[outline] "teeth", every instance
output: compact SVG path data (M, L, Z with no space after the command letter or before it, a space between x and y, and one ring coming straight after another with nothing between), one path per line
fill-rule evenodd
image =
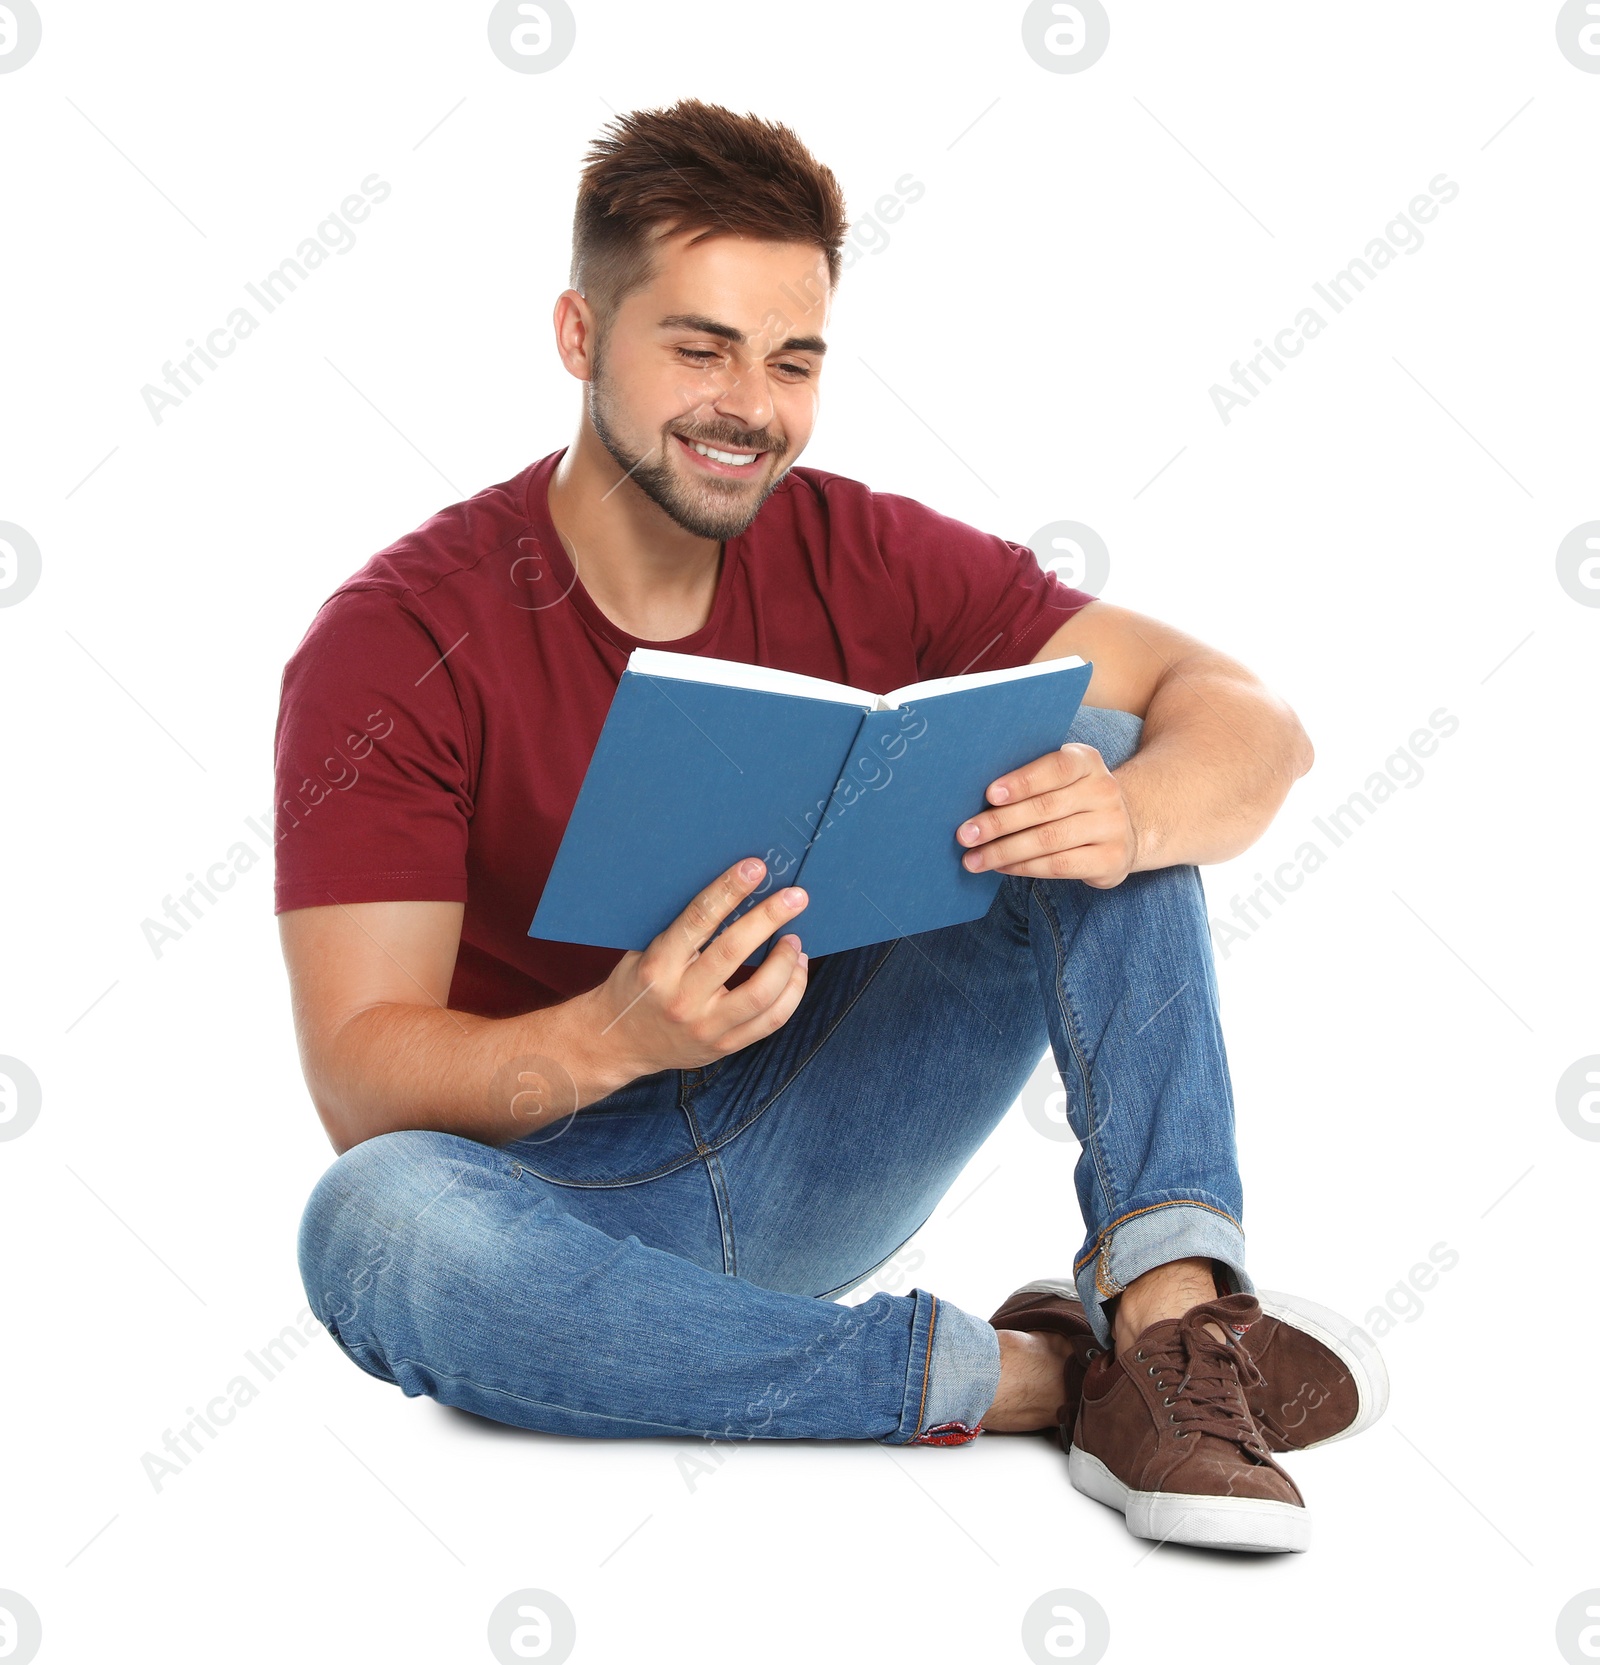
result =
M722 450L697 442L690 442L693 448L700 454L729 465L742 466L752 462L759 453L739 453Z

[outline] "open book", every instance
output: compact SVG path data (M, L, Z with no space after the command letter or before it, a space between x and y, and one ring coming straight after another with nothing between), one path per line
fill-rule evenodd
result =
M1002 875L966 871L955 833L962 821L986 807L985 790L994 779L1055 749L1067 739L1093 668L1075 657L915 683L882 696L810 676L731 661L642 648L633 651L618 686L528 933L533 938L642 950L717 876L746 855L764 859L768 872L741 912L791 883L807 890L809 904L774 936L792 930L812 957L972 920L987 912ZM771 938L746 964L763 959Z

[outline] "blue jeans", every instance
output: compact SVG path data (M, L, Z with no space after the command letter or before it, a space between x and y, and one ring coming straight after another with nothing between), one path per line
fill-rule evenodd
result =
M1176 867L1133 874L1116 888L1007 876L983 919L816 959L799 1008L774 1035L701 1068L645 1075L569 1119L502 1148L428 1130L392 1133L358 1144L335 1162L314 1190L299 1233L300 1268L314 1313L357 1365L404 1390L523 1428L596 1437L853 1438L892 1443L964 1441L992 1402L1000 1376L998 1338L987 1322L920 1288L841 1306L832 1299L869 1278L921 1227L1052 1047L1080 1144L1075 1190L1087 1232L1072 1275L1099 1337L1110 1337L1105 1303L1142 1272L1187 1255L1216 1260L1224 1288L1247 1290L1232 1107L1207 918L1197 869ZM1117 765L1135 750L1141 725L1129 713L1083 709L1071 734Z

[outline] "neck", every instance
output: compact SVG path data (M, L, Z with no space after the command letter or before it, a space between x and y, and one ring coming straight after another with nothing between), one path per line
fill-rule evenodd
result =
M721 568L722 543L686 532L629 479L586 422L581 421L577 435L551 477L548 498L550 516L577 569L580 583L607 617L628 633L645 640L668 641L693 633L709 619Z

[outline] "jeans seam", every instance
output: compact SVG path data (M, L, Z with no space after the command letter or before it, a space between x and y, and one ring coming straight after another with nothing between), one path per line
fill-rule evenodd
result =
M696 1150L684 1154L641 1174L610 1180L577 1180L548 1174L524 1161L519 1161L520 1170L548 1183L572 1189L598 1189L623 1188L648 1182L678 1170L699 1158L700 1152Z
M902 939L896 938L889 943L887 950L872 969L850 1001L818 1039L813 1047L797 1065L788 1079L774 1091L764 1104L760 1105L734 1127L714 1141L708 1149L718 1151L745 1130L771 1107L796 1082L807 1066L818 1054L869 988Z
M715 1149L706 1142L692 1108L692 1098L701 1085L687 1083L680 1074L679 1107L687 1122L710 1187L717 1216L723 1259L723 1271L728 1276L737 1275L737 1260L731 1209L731 1196L727 1190L726 1176L717 1158Z
M642 1173L604 1180L577 1180L547 1173L525 1160L517 1157L518 1173L524 1171L548 1183L572 1189L605 1189L624 1188L650 1181L681 1169L700 1156L703 1143L688 1107L689 1088L685 1086L680 1070L678 1092L678 1111L685 1119L696 1148L680 1155L673 1157ZM583 1114L581 1110L575 1113L574 1118Z
M468 1383L483 1392L496 1394L523 1404L558 1411L566 1415L592 1417L597 1420L629 1423L636 1426L703 1438L724 1438L731 1437L719 1431L710 1433L701 1429L622 1416L613 1413L593 1411L521 1395L511 1389L498 1386L467 1374L441 1371L423 1360L404 1358L393 1361L393 1367L408 1366L423 1371L433 1380Z
M913 1439L924 1431L923 1422L930 1376L938 1309L938 1298L930 1292L930 1311L921 1394L914 1428Z
M879 1262L837 1286L814 1297L819 1300L830 1300L834 1297L857 1287L876 1272L889 1264L913 1239L933 1217L932 1210L923 1221L900 1243L883 1256Z
M726 1175L715 1150L710 1150L703 1159L717 1210L722 1241L725 1275L737 1276L737 1250L732 1216L731 1195L727 1189Z
M1093 1245L1073 1263L1074 1274L1104 1249L1109 1251L1109 1239L1114 1231L1129 1220L1160 1209L1176 1207L1191 1207L1203 1209L1221 1216L1243 1234L1243 1227L1226 1209L1197 1199L1181 1198L1133 1209L1113 1220L1100 1230ZM1108 1294L1116 1291L1102 1290Z
M1090 1152L1108 1214L1117 1210L1116 1191L1108 1173L1099 1136L1099 1120L1091 1070L1087 1065L1080 1029L1067 994L1066 962L1067 958L1054 913L1041 899L1039 904L1050 934L1056 962L1056 974L1054 978L1056 1004L1069 1045L1083 1083L1088 1125L1085 1146ZM1040 882L1034 879L1030 884L1030 896Z

